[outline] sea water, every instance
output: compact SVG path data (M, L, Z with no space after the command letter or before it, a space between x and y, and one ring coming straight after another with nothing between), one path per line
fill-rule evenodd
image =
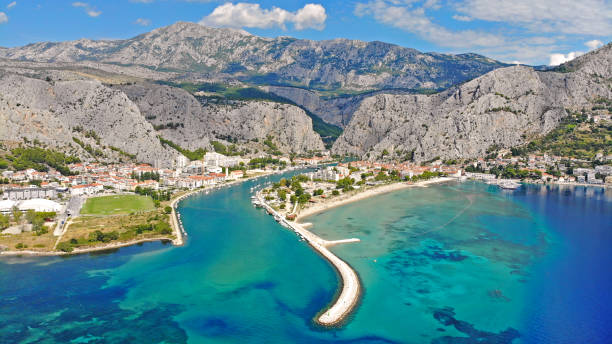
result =
M612 196L609 189L576 187L525 186L514 192L479 183L453 183L398 191L332 209L307 219L314 224L312 231L327 239L360 238L361 242L335 246L331 250L357 270L365 290L359 306L341 328L327 329L315 325L312 318L336 296L339 278L332 267L294 234L276 223L268 214L249 205L250 188L267 180L260 179L230 188L189 197L178 206L188 236L186 246L176 247L161 243L149 243L102 253L64 257L0 257L0 343L329 343L334 342L371 343L608 343L610 337L612 275L609 268L612 261Z

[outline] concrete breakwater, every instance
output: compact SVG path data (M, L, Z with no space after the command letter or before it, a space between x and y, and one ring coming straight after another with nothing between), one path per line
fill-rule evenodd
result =
M283 226L291 229L301 237L314 249L330 262L340 275L342 286L341 292L335 302L316 319L317 323L324 326L332 326L338 324L347 316L351 313L358 301L361 293L361 288L359 279L357 273L345 262L330 251L327 247L339 244L346 243L359 242L360 240L356 238L347 239L332 241L324 240L306 229L304 225L284 219L270 206L266 203L259 192L256 197L261 205Z

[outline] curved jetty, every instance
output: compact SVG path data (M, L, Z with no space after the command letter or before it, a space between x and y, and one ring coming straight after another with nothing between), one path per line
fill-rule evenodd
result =
M326 326L332 326L337 324L343 320L353 309L360 297L360 284L359 279L355 271L345 262L328 250L329 246L345 243L359 242L360 240L356 238L347 239L332 241L328 241L321 238L304 228L307 224L302 225L296 222L286 220L264 201L259 193L257 197L259 201L268 212L275 217L280 224L291 229L306 240L310 245L334 266L341 276L342 284L342 289L340 294L331 307L324 311L316 320L320 324Z

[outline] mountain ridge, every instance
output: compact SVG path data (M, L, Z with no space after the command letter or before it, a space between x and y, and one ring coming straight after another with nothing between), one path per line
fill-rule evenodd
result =
M80 62L93 61L113 64L143 66L156 70L179 72L190 78L232 77L245 82L270 85L298 85L310 88L360 90L391 88L444 88L506 65L486 57L471 53L457 55L433 53L422 53L417 50L379 41L369 42L341 38L331 40L315 41L287 37L267 38L256 36L239 30L212 28L189 22L179 22L124 40L95 40L83 39L65 42L39 42L20 47L0 49L0 57L11 59L44 62Z
M612 43L607 45L574 61L570 66L576 66L572 72L546 71L537 71L530 67L516 66L497 69L477 78L433 95L394 95L382 93L365 99L360 103L344 132L334 144L332 151L339 154L351 154L372 159L388 154L398 156L408 155L417 161L426 161L436 157L447 158L472 158L485 156L492 147L508 148L526 143L530 139L543 135L554 129L561 120L572 112L592 113L597 99L612 99Z

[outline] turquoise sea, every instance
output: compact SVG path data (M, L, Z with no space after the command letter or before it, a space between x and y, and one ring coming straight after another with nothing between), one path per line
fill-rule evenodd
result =
M362 242L333 247L332 251L352 265L359 274L365 290L358 308L342 327L329 330L316 326L311 319L334 298L339 279L331 266L294 235L249 203L249 188L278 176L188 198L179 207L189 237L184 248L161 243L149 243L102 253L59 258L0 257L0 343L444 343L609 343L612 336L612 269L612 189L526 185L514 192L475 182L455 183L403 190L335 208L311 217L314 232L330 240L357 236Z

